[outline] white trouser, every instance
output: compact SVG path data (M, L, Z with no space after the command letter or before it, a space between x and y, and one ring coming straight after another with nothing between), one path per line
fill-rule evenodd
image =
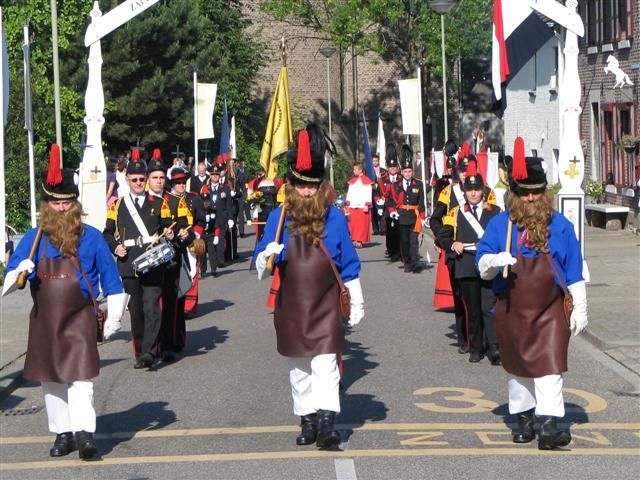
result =
M560 374L554 374L536 378L527 378L508 375L509 410L511 414L515 414L535 408L535 414L562 417L565 415L565 411L562 391L563 385L563 376Z
M288 362L290 382L293 400L294 414L300 416L307 415L322 410L332 411L340 413L339 389L340 374L337 366L337 354L322 354L312 357L303 357L289 358Z
M50 431L57 434L68 432L86 431L92 433L96 431L96 415L93 405L93 381L76 381L70 384L62 384L50 382L42 382L45 403Z

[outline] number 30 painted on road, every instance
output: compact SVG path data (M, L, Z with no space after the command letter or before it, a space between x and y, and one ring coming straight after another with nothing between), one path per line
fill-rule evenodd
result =
M484 393L476 389L452 387L426 387L413 391L414 395L432 395L438 393L453 392L458 395L452 395L444 396L444 401L453 402L453 405L447 406L431 402L425 403L414 403L419 408L429 411L441 413L479 413L490 412L500 405L484 397ZM577 412L592 413L604 410L607 406L607 401L598 395L582 390L570 388L564 388L564 394L571 394L580 398L585 401L586 406L577 408L571 407L567 408L567 412ZM455 406L460 403L469 405L465 405Z

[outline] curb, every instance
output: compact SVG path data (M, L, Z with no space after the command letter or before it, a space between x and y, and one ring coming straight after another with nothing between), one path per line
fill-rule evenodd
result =
M640 348L640 344L636 341L631 340L629 341L608 341L601 338L596 334L590 331L588 327L581 333L582 337L594 346L600 350L604 352L615 348L624 347L635 347Z

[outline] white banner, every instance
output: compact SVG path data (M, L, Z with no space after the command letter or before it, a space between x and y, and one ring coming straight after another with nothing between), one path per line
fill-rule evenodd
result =
M434 170L438 177L440 178L444 175L445 169L445 161L444 154L442 150L438 151L432 151L434 169L432 172L432 174Z
M197 126L198 124L197 135L198 139L203 139L214 138L213 116L217 90L217 84L201 83L197 83L197 99L196 103L197 113Z
M235 159L237 158L236 149L236 135L235 120L235 116L232 116L231 121L231 127L230 134L229 147L230 151L231 159Z
M376 152L379 158L380 166L382 168L386 168L386 143L383 126L383 123L380 115L378 115L378 126L377 139Z
M398 80L400 94L402 121L403 135L420 135L420 117L419 106L420 102L419 93L419 85L417 79L409 79L405 80Z
M499 179L498 167L499 165L499 152L488 152L487 173L486 183L490 188L494 188L497 183L498 183Z

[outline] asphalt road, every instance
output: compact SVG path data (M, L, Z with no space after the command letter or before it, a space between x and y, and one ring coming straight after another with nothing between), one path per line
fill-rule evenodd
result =
M254 271L248 271L253 236L240 241L244 259L222 270L220 276L201 281L199 317L189 320L187 349L177 362L146 371L134 370L128 330L119 333L115 340L101 346L102 370L95 383L95 405L98 415L99 461L79 462L76 453L55 460L47 456L53 436L48 433L40 385L28 382L0 405L0 479L214 479L494 479L562 478L566 479L637 478L640 467L640 430L638 397L630 393L631 386L612 360L580 338L572 340L565 386L568 411L564 421L570 424L574 440L564 451L540 452L535 445L511 444L504 370L488 363L470 364L465 355L458 354L451 338L452 314L433 312L431 305L435 271L409 275L383 259L383 237L373 237L374 245L361 250L366 317L348 336L343 383L346 389L338 422L343 436L341 451L321 452L314 446L296 447L297 418L293 416L285 359L277 354L271 316L264 304L270 281L259 282Z

